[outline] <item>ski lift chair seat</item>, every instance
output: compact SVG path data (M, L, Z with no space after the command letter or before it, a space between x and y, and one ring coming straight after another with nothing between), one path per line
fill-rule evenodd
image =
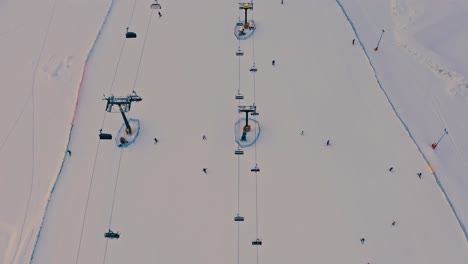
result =
M126 38L136 38L137 36L138 35L134 32L126 32Z

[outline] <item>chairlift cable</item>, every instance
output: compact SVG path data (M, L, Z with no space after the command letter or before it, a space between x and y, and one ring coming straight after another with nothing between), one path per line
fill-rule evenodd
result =
M238 175L238 194L237 192L238 200L238 205L237 216L239 216L240 212L240 156L237 157L238 161L238 169L237 167ZM237 235L237 260L238 264L239 264L240 260L240 222L238 222Z
M92 172L90 181L88 189L87 198L85 205L85 211L83 216L80 234L78 249L77 255L75 263L77 264L79 259L81 247L82 237L83 237L85 221L87 214L88 206L90 198L91 190L93 183L97 161L100 145L100 141L99 139L98 144L96 150Z
M237 175L238 179L237 198L238 202L237 215L241 214L240 213L240 157L238 154L237 159ZM240 231L241 225L240 227L240 222L237 222L237 264L240 264ZM238 94L240 94L241 84L241 56L238 56ZM238 20L239 22L240 18L241 13L239 9L238 14ZM241 116L240 112L238 112L238 120L240 120ZM238 49L240 49L240 40L238 40ZM238 100L238 108L240 105L240 100Z
M114 209L116 193L117 193L118 182L120 173L121 163L122 158L123 154L123 149L121 149L120 152L118 165L115 182L113 196L112 202L110 215L109 220L108 228L109 230L111 226ZM106 240L105 252L104 254L103 263L105 263L107 252L108 240Z
M97 163L100 146L100 141L99 139L96 149L93 166L91 177L88 189L87 198L85 205L85 211L83 216L80 234L78 249L77 255L75 263L78 264L81 248L82 239L84 231L89 201L93 183L94 181L95 171ZM111 94L113 89L118 69L120 64L121 58L126 41L126 38L124 38L119 54L117 64L114 72L112 81L109 90L109 94ZM133 6L131 14L128 25L130 25L133 19L136 4L136 0L135 0ZM105 111L103 117L101 124L101 129L104 127L105 119L106 121L107 111ZM107 251L107 239L106 241L106 249L104 257L104 261L105 263L105 258ZM120 160L119 163L120 166ZM115 198L115 192L114 195Z
M29 103L30 98L31 100L32 94L30 94L24 104L19 115L15 120L14 123L9 130L3 142L3 143L0 144L0 153L6 144L7 143L9 138L13 131L16 127L24 112Z
M146 45L146 41L147 39L148 33L153 15L153 9L151 9L151 12L150 17L148 21L144 38L144 40L141 53L140 54L139 62L138 63L136 75L133 85L132 89L135 90L136 83L138 79L139 75L139 72L141 64L142 59Z
M136 2L138 1L134 0L133 8L132 9L131 16L129 20L128 27L130 27L131 23L132 23L135 9L136 5Z
M108 93L111 93L114 86L115 81L118 69L120 64L121 58L126 42L126 39L128 38L124 38L120 51L116 68L115 69L112 82L110 88L110 92ZM137 1L135 0L133 6L133 7L130 18L128 24L128 28L129 28L132 22L135 11L136 3Z
M114 191L113 196L111 208L111 211L109 219L108 229L110 230L110 229L112 222L113 215L115 204L115 199L117 191L118 183L119 178L120 174L121 163L123 154L123 149L121 149L120 152L118 165L116 178L115 181ZM135 90L134 88L138 79L140 66L141 65L142 57L143 56L146 43L147 36L153 13L152 9L151 13L147 26L145 34L144 41L141 53L140 54L139 63L138 63L136 76L133 85L133 90ZM108 240L106 240L103 262L104 264L106 261L108 245ZM136 0L135 0L133 8L132 15L130 21L132 20L136 4ZM120 61L120 57L122 53L122 50L119 56L119 63ZM124 44L125 44L126 39L125 37ZM123 51L123 47L122 45L122 49Z
M259 219L258 214L259 216L258 203L258 171L255 171L255 184L256 206L256 234L257 240L259 237ZM256 75L254 72L253 77L253 100L255 106L256 104ZM252 37L252 57L253 65L255 65L255 33ZM257 166L258 162L257 161L257 143L255 140L254 147L254 158L256 166ZM256 247L256 263L258 264L259 262L259 247ZM255 127L254 131L255 137L256 139L257 135L258 123L255 123ZM254 20L254 12L251 13L252 21ZM251 0L251 4L253 5L253 0Z
M91 191L94 180L95 172L96 167L98 158L98 152L99 154L101 140L98 140L98 143L96 148L93 166L91 177L88 189L87 197L85 205L85 211L83 216L80 234L78 249L78 251L75 263L78 264L78 262L80 254L82 239L83 236L85 223L87 214L88 206L90 198ZM105 110L102 120L101 125L101 130L104 126L104 124L107 116L107 112ZM110 91L111 92L112 91L112 87L111 86Z
M120 51L118 58L117 64L115 68L112 81L110 87L110 92L108 93L112 93L112 92L116 78L120 63L122 54L125 46L126 40L126 38L125 38L122 43Z
M254 68L256 64L255 61L255 34L253 34L252 37L252 61ZM254 96L254 105L255 103L255 97L256 93L255 86L255 75L256 75L254 72L253 76L253 80ZM253 11L252 13L252 21L253 19Z
M82 238L83 236L85 223L87 214L88 206L90 198L91 191L94 179L96 166L97 165L98 153L99 153L101 140L98 140L98 143L96 149L91 177L88 189L87 198L85 205L85 211L83 216L80 234L78 249L78 251L75 264L78 264L78 262L80 254ZM106 121L107 111L105 111L102 120L101 125L101 129L104 127L105 119ZM111 86L110 91L111 92L112 91L112 87Z
M259 233L258 230L258 177L256 172L255 175L255 179L256 183L255 184L256 200L256 232L257 238L259 237L258 234Z

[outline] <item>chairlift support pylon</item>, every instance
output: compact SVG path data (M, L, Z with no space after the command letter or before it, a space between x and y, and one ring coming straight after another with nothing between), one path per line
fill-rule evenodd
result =
M248 123L248 114L251 113L252 113L253 116L255 112L257 116L259 114L256 111L256 107L254 103L253 105L249 106L239 106L239 113L245 113L246 115L246 123L244 127L244 132L248 132L250 129L250 127Z
M105 97L102 99L107 101L106 108L105 110L110 113L114 113L119 111L113 111L113 106L122 106L123 111L126 112L130 111L132 102L138 102L142 101L142 99L134 90L131 95L116 97L118 96L110 95L109 97Z
M253 10L253 3L239 3L239 8L240 10L244 10L245 12L244 28L245 27L249 26L248 25L247 12L249 10Z
M112 95L108 97L103 99L107 101L106 110L108 112L113 112L111 108L115 105L118 106L120 112L122 116L127 129L127 134L132 134L132 130L129 123L125 113L129 111L131 107L131 103L134 102L138 102L143 101L141 97L137 95L135 91L134 91L129 95L125 97L116 97Z

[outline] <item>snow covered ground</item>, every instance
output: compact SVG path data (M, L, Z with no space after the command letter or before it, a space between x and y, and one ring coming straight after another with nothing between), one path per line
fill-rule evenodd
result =
M390 1L356 0L340 0L353 23L376 71L384 90L424 155L434 168L436 174L455 209L466 234L466 227L468 227L468 179L467 175L468 171L468 125L463 121L468 111L468 91L466 53L464 44L468 39L468 33L462 29L466 22L468 11L468 2L461 0L438 1L434 0L394 0ZM434 151L431 146L443 133L445 127L449 134ZM386 30L378 52L373 51L382 28Z
M198 263L262 261L271 263L300 262L340 263L468 263L466 236L460 226L468 223L466 141L467 128L461 121L466 111L466 66L463 50L468 37L458 25L465 22L468 5L461 0L398 0L284 1L284 5L263 0L255 1L254 17L257 27L255 38L240 42L245 54L239 62L234 54L238 47L232 29L239 16L238 3L209 0L184 2L162 1L162 18L149 8L151 0L43 1L30 2L0 1L0 12L2 48L1 79L14 89L2 89L8 102L0 107L6 115L0 137L0 260L4 263L29 263L50 192L60 171L33 258L33 263ZM141 119L141 131L134 145L122 150L112 141L98 141L98 128L115 135L122 125L120 114L105 114L102 94L126 95L135 89L144 100L133 105L129 117ZM238 87L238 68L241 73L241 91L246 97L242 104L257 104L262 132L256 148L248 147L237 165L233 127L239 117L234 97ZM431 163L459 217L458 222L426 163ZM361 41L373 68L362 49L351 44L355 34L337 2L342 5ZM239 225L232 220L237 211L238 167L240 174L240 213L247 220ZM442 133L444 127L450 132L435 152L429 147ZM121 239L108 241L102 235L110 228L121 233ZM383 27L386 31L379 52L372 51ZM123 40L126 26L138 34L137 39ZM254 94L252 73L248 71L254 60L258 69ZM258 185L250 168L259 163ZM256 248L250 242L259 236L264 244ZM72 152L71 158L63 154L68 146ZM375 73L386 94L380 89ZM332 144L328 147L324 145L329 138ZM78 107L74 113L79 88Z
M297 262L356 263L466 263L468 256L465 237L422 157L382 92L361 48L349 44L354 34L338 5L331 1L304 1L273 5L270 1L256 1L254 15L258 26L255 35L256 99L262 133L255 149L249 147L240 159L240 212L246 219L239 227L239 256L237 249L237 225L233 220L237 207L237 159L234 155L233 125L238 118L234 96L237 89L238 61L234 55L237 45L231 29L238 16L237 4L211 0L184 3L163 1L162 17L151 11L148 2L138 1L134 10L132 2L115 1L92 58L88 63L70 146L74 150L72 158L67 161L52 198L33 263L208 263L262 260L271 263ZM136 142L127 149L118 149L114 142L99 142L96 135L99 128L115 134L123 122L118 114L105 114L102 94L126 95L134 89L143 97L143 101L132 106L131 117L140 119L142 129ZM253 39L241 42L245 55L241 60L241 91L246 95L245 104L253 103L252 74L248 71L253 59ZM123 42L123 29L129 25L140 37ZM121 233L121 239L108 241L102 235L110 228ZM250 170L256 157L261 170L257 186ZM258 233L264 244L257 248L251 245ZM326 139L331 139L332 146L324 146ZM159 138L159 144L153 144L153 137ZM150 30L144 43L147 24ZM208 168L207 175L202 172L203 166ZM205 133L207 141L200 139Z
M109 6L109 1L61 1L46 0L42 1L0 1L0 22L2 26L0 33L1 47L0 78L2 82L2 94L3 102L0 106L2 117L2 126L0 136L0 263L28 263L34 246L51 188L59 172L61 164L64 158L79 84L82 74L85 60L96 37L104 16Z

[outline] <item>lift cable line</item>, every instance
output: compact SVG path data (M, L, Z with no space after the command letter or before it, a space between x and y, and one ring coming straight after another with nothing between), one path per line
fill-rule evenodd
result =
M147 35L150 27L153 14L153 10L158 8L154 8L151 4L151 12L145 32L144 41L137 68L135 79L133 85L133 90L131 94L127 96L123 97L110 96L102 100L107 100L106 112L113 112L113 106L118 106L118 110L121 114L123 118L126 129L126 133L132 135L133 132L125 113L126 112L130 111L132 102L139 102L143 100L135 91L135 86L139 76L140 67L146 44ZM104 235L105 238L119 238L120 234L117 232L113 232L111 228L113 216L115 205L115 199L117 192L118 183L122 162L123 150L121 150L120 153L117 172L113 196L111 209L111 213L109 218L108 231ZM104 253L103 263L105 263L108 249L108 240L106 240L105 252Z
M83 236L84 231L84 227L86 219L88 207L90 195L91 194L92 186L94 181L95 171L97 163L97 159L100 147L100 140L99 140L96 148L93 166L90 182L88 189L87 198L85 206L85 211L83 216L81 229L78 248L78 251L75 263L77 264L79 262L79 258L81 251L82 238ZM122 55L125 44L125 38L120 49L118 60L114 73L113 78L111 85L109 89L109 93L111 94L113 89L117 71L121 60L121 55ZM105 112L102 119L101 125L100 134L102 134L102 130L104 126L107 114L107 112Z
M140 54L139 60L137 68L136 76L134 81L132 89L134 90L136 89L135 87L139 76L139 72L142 59L143 55L145 50L148 33L150 27L154 9L152 7L150 17L148 21L144 38L144 40L141 53Z
M32 94L30 94L22 107L20 113L16 119L15 120L13 124L8 131L7 135L4 140L3 143L0 143L0 153L6 144L7 143L10 136L16 127L19 121L22 117L29 103L29 101L32 97Z
M110 215L108 225L108 230L113 233L111 230L112 218L114 210L115 200L116 195L117 191L119 178L120 172L121 164L123 153L123 149L120 150L118 166L116 176L114 187L113 196L112 202ZM103 264L104 264L106 260L108 245L108 241L110 240L106 240L105 247L103 262Z
M238 145L237 151L236 149L235 153L237 157L237 179L237 214L234 219L237 223L237 263L240 264L240 227L241 229L240 223L244 221L244 217L240 216L240 198L241 192L240 194L241 188L240 190L241 181L240 177L241 165L240 157L243 153ZM238 58L238 88L237 93L235 99L239 100L238 101L238 108L241 104L241 100L245 98L241 93L241 57L243 53L241 49L240 50L241 44L240 38L237 42L238 44L238 49L236 55ZM239 9L238 19L239 21L241 13ZM238 120L241 116L238 111Z
M96 148L92 171L89 185L88 189L86 202L85 205L85 209L82 220L80 235L75 264L78 264L81 251L81 247L84 230L87 214L90 197L91 192L94 180L95 173L100 147L100 139L96 147ZM114 71L112 80L111 84L109 88L109 94L112 94L112 90L113 90L116 77L121 60L121 58L126 42L127 37L123 39L118 58L116 66ZM133 6L127 29L129 27L133 20L135 9L136 4L136 0L135 0ZM104 126L107 114L105 111L101 122L100 137L101 140L102 130Z
M258 195L259 197L258 188L258 173L260 172L260 168L258 166L257 146L257 142L255 140L254 145L254 155L255 167L250 170L255 173L255 211L256 213L255 218L256 230L256 240L252 241L252 245L257 246L256 251L256 263L259 264L259 248L258 246L262 245L262 241L259 237L259 216ZM258 112L256 110L256 74L257 70L255 60L255 33L252 37L252 67L249 71L253 74L252 78L253 84L253 106L255 107L255 111L251 114L257 116L258 116ZM257 138L257 129L258 124L257 122L253 122L255 126L254 129L255 138ZM254 15L252 11L252 20L254 20ZM252 7L253 5L253 1L251 1Z

